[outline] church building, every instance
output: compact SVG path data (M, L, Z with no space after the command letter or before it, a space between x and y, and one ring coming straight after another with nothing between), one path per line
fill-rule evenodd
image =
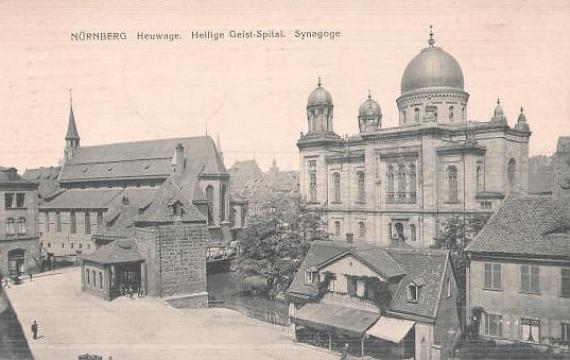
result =
M309 202L325 209L329 232L336 241L352 237L357 241L389 245L393 242L405 242L414 247L427 247L433 244L447 218L465 214L492 213L506 195L513 192L526 193L528 185L528 146L531 133L522 107L515 126L509 125L499 99L490 120L476 121L468 119L468 95L461 66L453 56L436 45L431 31L428 44L407 66L401 80L401 95L395 100L400 115L397 127L382 128L382 107L369 95L359 108L357 118L358 134L342 137L333 131L333 102L331 93L323 87L320 80L308 99L307 110L308 132L301 135L297 143L300 156L300 192Z

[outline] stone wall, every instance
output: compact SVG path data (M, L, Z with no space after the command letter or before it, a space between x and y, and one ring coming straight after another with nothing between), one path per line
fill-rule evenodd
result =
M172 297L177 299L176 304L187 304L193 306L204 301L207 305L206 278L206 250L209 237L207 225L203 224L181 224L157 225L135 229L135 237L142 255L145 259L146 269L145 273L148 290L148 294L167 298ZM193 301L184 301L180 299L182 295L187 295ZM194 300L201 293L199 302Z

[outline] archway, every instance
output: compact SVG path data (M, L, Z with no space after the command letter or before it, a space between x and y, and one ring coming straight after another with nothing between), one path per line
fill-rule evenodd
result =
M13 249L8 252L8 266L9 272L11 276L18 276L24 272L25 256L25 249Z

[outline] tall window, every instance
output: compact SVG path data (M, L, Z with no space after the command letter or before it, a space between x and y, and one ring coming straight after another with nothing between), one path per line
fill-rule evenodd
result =
M488 263L484 263L484 288L488 289L497 290L502 290L501 268L501 264Z
M540 342L540 321L536 319L525 318L521 318L520 326L521 330L521 338L523 341L536 342Z
M309 174L309 198L311 202L316 202L317 200L317 164L316 160L311 160L308 162Z
M415 108L414 111L414 120L417 124L420 120L420 112L419 108Z
M539 267L537 266L521 265L520 269L521 279L521 290L522 292L538 294L540 292L539 277Z
M341 178L339 173L334 173L333 176L333 189L334 193L333 198L334 196L334 202L341 202Z
M99 273L99 285L102 290L103 288L103 275L100 271Z
M398 240L403 241L407 240L406 239L404 232L404 227L402 223L399 222L394 225L394 226Z
M516 162L514 159L510 159L507 166L507 177L509 185L510 185L512 189L516 184L517 179L516 178Z
M466 119L466 110L464 106L462 108L462 120L465 121Z
M449 108L449 121L452 122L454 121L454 108L455 107L451 106Z
M17 193L16 196L16 207L21 208L23 208L25 205L25 194L23 193Z
M86 269L86 279L87 285L90 285L90 276L89 269Z
M220 197L220 219L223 221L227 220L226 219L226 201L227 191L225 183L224 185L222 185Z
M44 214L45 222L45 229L46 233L49 233L50 231L50 216L49 212L45 212Z
M402 117L403 123L406 123L407 121L407 114L405 110L403 111L402 112Z
M15 222L13 218L8 218L6 221L6 234L9 235L14 235L15 233Z
M387 168L387 175L386 173L387 181L387 195L388 203L392 202L394 198L394 167L390 164Z
M359 238L364 239L366 236L366 226L365 222L361 221L360 223L359 221Z
M406 174L405 168L404 165L399 165L398 178L398 198L401 203L405 200L407 187Z
M5 208L11 208L13 207L13 203L14 195L13 193L6 193L4 194L5 204Z
M365 175L363 171L359 171L358 173L357 171L358 185L358 202L363 203L365 203Z
M409 176L410 182L409 186L410 202L412 203L416 203L416 198L417 180L417 176L416 167L414 164L410 164L409 169Z
M214 222L213 214L214 198L214 190L212 185L208 185L206 189L206 194L208 205L208 224L213 224Z
M71 211L73 212L70 212L70 231L73 235L74 234L77 232L76 219L75 212Z
M496 337L502 337L502 315L485 313L483 315L484 328L483 326L484 335Z
M413 223L412 225L411 223L410 228L411 241L415 242L417 240L416 227Z
M98 229L102 229L103 225L103 213L102 211L98 211L97 216L97 223Z
M566 341L570 341L570 323L561 323L561 339Z
M87 210L85 213L85 217L84 230L85 234L90 234L91 232L90 214Z
M414 303L418 302L419 296L419 290L420 290L418 286L412 284L408 286L408 294L407 298L408 302L412 302Z
M391 241L393 237L393 235L392 224L390 223L387 224L388 233L388 237Z
M453 166L449 166L447 169L447 179L448 201L451 202L457 202L458 200L458 182L457 175L458 177L457 168Z
M340 237L341 235L341 226L340 221L335 221L334 223L335 229L334 227L335 235L335 236Z
M566 297L570 297L570 268L562 268L561 271L561 296Z
M92 274L93 286L96 286L96 274L95 270L92 270Z
M26 232L26 220L24 217L20 217L18 220L18 234L25 234Z
M484 191L484 181L483 166L482 162L478 162L477 164L476 171L476 180L477 192L481 192Z
M56 232L62 232L61 214L58 210L56 213Z
M337 287L337 278L336 274L331 274L330 277L329 285L328 287L329 291L335 291Z

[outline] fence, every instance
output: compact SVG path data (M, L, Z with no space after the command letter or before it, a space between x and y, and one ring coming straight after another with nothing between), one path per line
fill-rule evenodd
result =
M260 297L248 296L238 297L240 296L232 296L230 297L223 297L219 299L211 299L209 302L210 307L215 307L228 308L239 312L250 318L281 326L289 326L288 304L281 302Z

